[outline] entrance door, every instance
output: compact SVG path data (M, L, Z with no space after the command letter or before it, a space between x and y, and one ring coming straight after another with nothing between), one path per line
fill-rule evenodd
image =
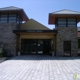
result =
M31 40L30 39L26 40L27 39L22 39L21 42L21 48L22 54L30 54L31 50Z
M49 40L45 39L47 40L43 40L43 53L46 54L50 54L51 48L51 40L47 39Z
M71 56L71 41L64 41L64 55L67 56Z
M37 54L43 54L43 41L44 40L41 39L37 40Z
M22 39L21 42L21 48L22 54L49 54L51 50L51 40L49 39Z

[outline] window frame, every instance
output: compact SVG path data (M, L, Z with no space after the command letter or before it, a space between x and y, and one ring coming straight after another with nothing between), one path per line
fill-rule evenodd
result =
M56 26L58 27L62 27L64 26L58 26L61 25L65 25L63 24L59 24L58 22L59 20L57 19L66 19L66 25L64 27L71 27L71 26L69 26L68 21L68 19L75 19L75 24L71 24L71 25L75 25L76 26L72 26L73 27L77 27L77 18L60 18L62 17L56 19Z

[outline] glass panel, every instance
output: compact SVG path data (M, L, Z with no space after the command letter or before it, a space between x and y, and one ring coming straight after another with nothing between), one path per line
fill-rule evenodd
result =
M1 18L0 23L7 23L7 15L1 15Z
M68 18L68 21L76 21L76 19L74 18Z
M3 17L7 17L7 15L1 15L1 19Z
M1 20L0 23L7 23L7 20Z
M69 22L68 20L68 24L76 24L76 22Z
M76 27L76 25L74 24L70 25L69 23L68 26L69 27Z
M25 45L24 43L25 47L25 54L27 54L31 52L31 40L26 40L25 38Z
M38 40L37 48L38 54L43 54L43 40Z
M16 23L16 20L15 19L12 19L8 21L11 22L12 24L12 22Z
M65 27L67 26L63 24L59 24L61 25L58 25L58 27Z
M68 27L76 27L76 23L77 25L76 20L75 18L68 18Z
M9 14L9 22L12 22L10 23L15 22L16 22L16 14Z
M36 54L36 40L31 40L31 54Z
M61 27L66 27L66 18L59 18L58 21L58 26Z

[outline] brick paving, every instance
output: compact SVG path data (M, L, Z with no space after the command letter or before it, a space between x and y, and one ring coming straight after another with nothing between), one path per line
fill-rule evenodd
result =
M0 63L0 80L80 80L80 57L55 57L43 55L28 55L24 56L21 56L15 57L9 60L5 61L2 63ZM78 78L76 79L74 79L74 74L78 74Z

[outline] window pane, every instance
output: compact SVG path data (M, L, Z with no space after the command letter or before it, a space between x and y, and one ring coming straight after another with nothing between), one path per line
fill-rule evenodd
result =
M75 18L68 18L68 27L76 27L76 23L77 25L76 20Z
M7 20L2 20L4 21L0 21L0 23L7 23Z
M9 22L16 22L16 14L9 14Z
M58 26L61 27L66 27L66 18L59 18L58 21Z
M16 17L9 17L9 19L15 19L16 21Z
M1 17L7 17L7 15L1 15Z
M63 24L61 24L57 26L61 27L65 27L67 26Z
M68 25L68 27L76 27L76 25Z
M68 20L68 24L76 24L76 22L69 22Z
M0 23L7 23L7 15L1 15Z
M14 19L10 19L9 22L16 22L16 20Z
M68 21L74 21L75 23L76 19L74 18L68 18Z

